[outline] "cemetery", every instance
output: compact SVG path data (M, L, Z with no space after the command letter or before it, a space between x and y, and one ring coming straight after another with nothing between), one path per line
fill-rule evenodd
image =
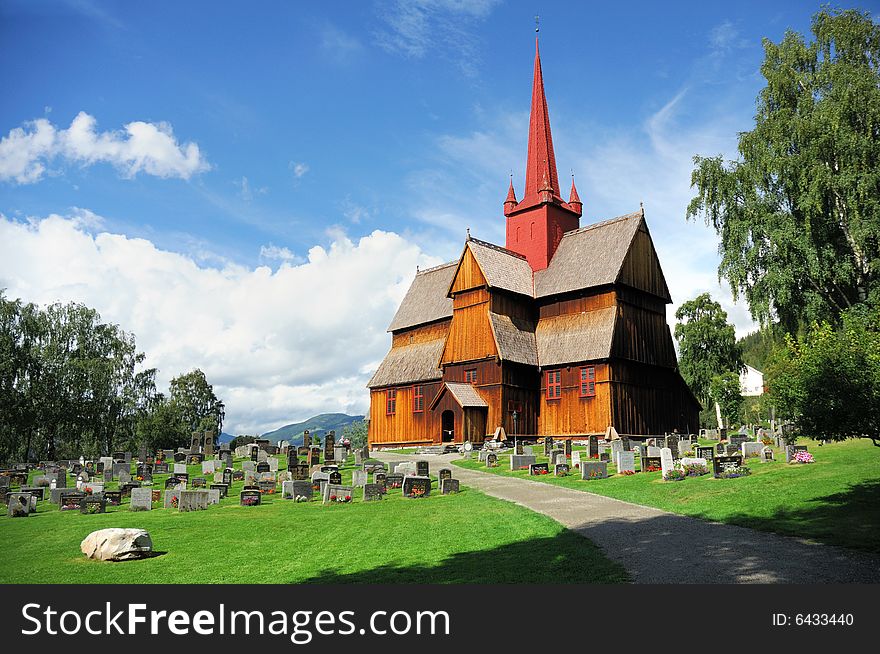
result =
M876 509L878 488L874 448L870 441L860 440L821 444L813 439L799 439L797 445L786 448L782 440L769 446L751 440L740 440L734 447L709 438L694 438L690 451L678 446L676 458L658 445L627 443L622 439L575 445L568 461L569 475L542 474L553 462L562 463L559 452L548 447L549 457L543 445L526 446L524 456L534 461L525 469L511 469L512 449L495 450L492 455L497 462L489 466L480 452L452 463L456 466L485 473L521 478L605 496L694 517L804 538L880 554L880 518ZM608 462L599 460L610 453Z
M309 469L295 451L269 455L263 450L188 455L168 472L156 472L157 461L174 460L175 452L157 452L154 457L129 456L129 464L108 462L99 484L86 479L86 469L98 473L94 462L62 461L2 472L0 482L7 505L0 520L0 583L478 583L537 582L546 578L561 559L577 571L567 581L582 583L618 583L628 580L623 567L607 559L598 548L547 517L462 486L451 467L436 468L418 456L410 463L391 465L361 455L359 465L350 451L319 451L320 462ZM521 556L536 545L549 556L544 561L521 570ZM479 515L493 515L493 520L475 520ZM78 465L79 476L70 473Z

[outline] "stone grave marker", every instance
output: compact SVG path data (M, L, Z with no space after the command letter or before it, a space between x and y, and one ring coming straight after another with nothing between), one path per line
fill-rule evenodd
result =
M87 495L80 500L80 510L83 515L106 513L106 501L103 497L91 496Z
M738 468L742 465L742 458L739 454L732 456L717 456L713 458L713 474L716 476L724 472Z
M658 471L662 470L662 464L660 456L647 456L641 459L641 472L651 472Z
M544 448L544 456L549 457L551 452L553 448L553 439L550 437L545 437L543 442Z
M536 457L533 455L524 455L520 456L516 455L511 455L510 460L510 470L517 470L528 469L529 466L536 463Z
M334 503L350 503L353 499L353 486L329 483L324 486L322 493L322 500L323 504Z
M242 490L240 494L240 506L257 506L261 504L262 496L261 492L258 490Z
M619 453L623 451L623 442L619 439L611 441L611 458L613 462L617 467L618 464L618 457Z
M443 468L439 470L438 479L441 483L445 479L451 479L453 475L452 474L452 470L448 468Z
M401 474L393 473L395 474L388 474L386 478L386 486L391 489L402 488L405 477Z
M103 491L103 497L105 498L107 506L120 506L122 503L122 491L119 490L115 491Z
M7 507L7 517L27 517L32 511L33 500L31 494L26 492L9 492L6 497Z
M268 462L260 462L256 464L255 472L259 474L260 473L269 472L270 468Z
M200 453L191 453L187 458L189 465L200 465L204 460L204 454Z
M381 500L384 493L382 485L373 483L373 484L368 483L363 486L363 500L364 502ZM357 449L356 452L356 457L357 455Z
M228 494L229 485L224 483L215 483L210 486L210 490L218 490L220 493L220 498L227 498Z
M138 488L132 490L131 494L130 511L147 511L152 510L152 489Z
M218 489L212 487L206 491L207 493L207 505L219 504L221 497L221 491Z
M441 495L445 495L453 493L460 493L460 480L451 478L441 479L440 485L440 489Z
M608 477L608 470L607 472L608 463L600 461L584 461L581 465L581 476L583 480L603 479Z
M790 445L785 448L786 463L789 463L795 459L796 453L800 451L807 452L808 450L807 446L801 445Z
M414 498L430 496L431 484L431 478L423 476L408 476L404 478L403 487L403 493L404 497Z
M416 475L421 476L429 476L429 463L426 461L416 461Z
M572 467L580 468L581 458L581 451L573 451L571 457L571 463Z
M695 456L699 458L712 459L714 455L714 448L711 446L701 446L697 445L695 448Z
M269 471L272 472L277 472L279 468L278 462L278 458L272 457L267 462L269 467Z
M629 471L635 472L635 466L634 464L635 456L633 451L622 450L618 453L617 464L617 472L621 473Z
M328 483L338 485L342 483L341 478L342 480L341 473L337 470L329 473Z
M522 442L521 441L517 441L515 445L515 454L520 456L524 455L524 447Z
M598 458L599 454L599 438L595 435L591 435L588 439L587 451L586 452L586 457L590 459L594 459Z
M491 452L486 454L485 461L487 467L497 467L498 463L497 462L497 455Z
M549 474L549 463L533 463L529 465L529 475L533 476L540 475Z
M311 482L298 480L290 482L292 485L292 493L294 501L303 502L307 502L312 499L313 489Z
M163 508L168 509L176 509L179 504L179 496L182 491L178 489L172 489L164 491L163 504Z
M572 450L572 440L567 438L564 442L564 453L566 457L567 458L571 456Z
M356 487L363 487L367 482L368 476L366 472L362 470L356 469L352 471L352 485Z
M673 469L673 458L672 453L670 448L666 447L661 449L660 457L661 461L661 471L664 476Z
M761 458L762 462L768 462L774 460L774 454L772 449L768 446L761 449Z
M80 510L80 502L85 496L85 492L69 490L61 493L59 501L59 510L66 511Z
M756 457L760 456L761 451L764 447L763 443L751 441L748 441L741 443L741 453L743 458Z
M554 467L554 476L565 476L569 474L570 469L568 463L556 463Z
M178 511L183 512L202 510L206 510L208 505L208 491L200 490L186 490L180 491L179 498L179 502Z
M332 465L323 465L319 467L320 472L330 473L331 472L337 471L339 470L339 466L334 464Z

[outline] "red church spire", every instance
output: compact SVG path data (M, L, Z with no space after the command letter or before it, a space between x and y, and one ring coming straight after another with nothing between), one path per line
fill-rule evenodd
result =
M575 184L574 176L572 173L572 183L570 193L570 197L568 203L571 207L579 213L581 213L583 203L581 201L578 194Z
M504 210L505 214L509 213L516 205L518 201L517 201L514 188L512 182L512 174L510 178L510 183L508 193L504 203Z
M560 193L548 111L544 88L537 37L536 46L530 120L524 199L530 199L545 188L551 189L554 196L559 197Z

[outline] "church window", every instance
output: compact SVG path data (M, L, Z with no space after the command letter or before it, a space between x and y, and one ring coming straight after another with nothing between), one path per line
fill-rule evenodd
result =
M386 392L386 415L394 415L396 411L396 399L397 389L388 389Z
M581 397L595 397L595 366L581 367L580 394Z
M415 385L413 388L413 413L419 413L424 411L424 394L422 385Z
M476 383L477 379L477 369L469 369L465 371L465 383Z
M561 397L561 370L552 370L547 372L547 399L557 399Z

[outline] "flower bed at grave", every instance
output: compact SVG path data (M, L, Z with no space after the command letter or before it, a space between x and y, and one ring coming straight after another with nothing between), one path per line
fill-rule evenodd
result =
M657 466L651 465L646 468L645 472L655 472L662 471L662 467L661 466Z
M341 496L331 495L329 499L331 502L344 503L348 503L352 501L352 497L349 495ZM413 490L413 496L417 496L417 491Z
M308 502L309 498L308 497L303 495L299 495L294 498L296 503L297 502Z
M747 476L751 474L751 470L745 466L741 466L729 469L715 475L715 478L720 479L729 479Z
M813 455L806 451L797 451L791 462L794 463L801 463L806 464L815 462Z
M683 466L683 471L686 476L692 477L696 477L708 474L709 470L707 465L699 464L690 464Z
M679 469L672 469L668 471L663 475L663 481L680 481L684 480L686 475L684 471Z
M178 496L174 495L176 496L172 496L170 503L172 508L178 508L179 504L179 500Z
M635 471L633 470L623 470L625 471L620 471L619 474L627 476L630 476L635 474Z
M93 492L92 488L88 486L87 486L83 488L83 492L87 495L91 495Z

